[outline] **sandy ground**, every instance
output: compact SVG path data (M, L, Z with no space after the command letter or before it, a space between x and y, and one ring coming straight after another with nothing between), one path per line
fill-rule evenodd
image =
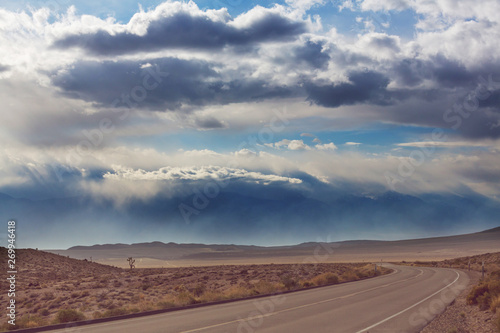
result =
M214 259L191 259L165 260L149 258L136 258L135 266L138 268L158 268L181 267L210 266L227 265L252 265L273 264L277 263L284 264L292 264L307 263L311 262L311 256L290 256L288 257L248 258ZM440 254L432 253L378 253L370 255L364 254L363 255L357 254L332 255L324 258L321 262L326 263L357 263L380 262L422 261L441 261L458 257L452 253L444 253ZM94 261L102 264L125 268L129 267L128 263L125 258L105 258ZM480 253L494 252L495 249L487 249L492 250ZM500 251L500 245L496 250ZM477 254L473 252L471 255Z

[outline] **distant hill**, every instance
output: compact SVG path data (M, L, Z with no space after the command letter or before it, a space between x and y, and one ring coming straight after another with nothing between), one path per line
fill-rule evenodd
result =
M51 250L51 252L58 253L80 259L93 257L95 259L123 259L132 256L136 258L147 258L170 261L181 260L200 260L204 261L223 260L280 258L284 259L293 257L300 258L310 257L319 252L325 253L329 251L328 261L351 261L372 260L376 258L394 258L398 256L419 257L433 259L453 258L462 255L474 255L483 253L500 251L500 227L480 232L453 236L391 241L358 240L327 243L311 242L288 246L265 247L261 246L206 244L182 244L157 242L129 244L110 244L87 246L77 246L64 250Z
M491 229L490 229L480 232L481 233L500 233L500 227L495 228Z

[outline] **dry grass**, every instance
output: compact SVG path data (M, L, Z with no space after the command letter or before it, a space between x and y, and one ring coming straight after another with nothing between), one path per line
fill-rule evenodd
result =
M496 313L499 308L500 310L500 295L495 295L497 296L493 297L491 302L490 309L492 312Z

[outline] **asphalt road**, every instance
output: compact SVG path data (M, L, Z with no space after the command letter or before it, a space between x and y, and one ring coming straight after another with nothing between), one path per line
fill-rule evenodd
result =
M437 314L441 312L465 287L469 280L464 272L452 269L444 269L395 266L386 264L395 270L392 274L366 280L263 298L229 303L123 320L57 330L51 332L100 333L123 333L128 332L151 333L189 332L216 333L258 333L322 332L337 333L418 332Z

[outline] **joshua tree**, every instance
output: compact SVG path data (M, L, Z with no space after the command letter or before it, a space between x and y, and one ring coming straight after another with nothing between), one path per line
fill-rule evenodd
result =
M130 268L131 269L135 268L134 262L135 264L135 259L134 259L131 257L130 257L126 260L129 262Z

